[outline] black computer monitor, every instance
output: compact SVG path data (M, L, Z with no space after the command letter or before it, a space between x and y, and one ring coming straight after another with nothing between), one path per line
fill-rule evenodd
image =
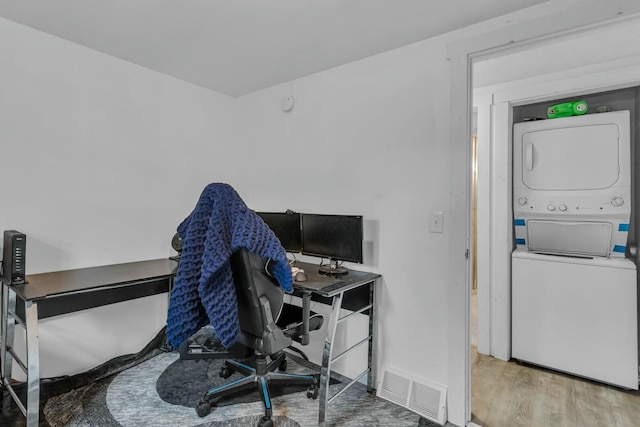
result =
M363 216L347 215L302 214L303 254L327 258L331 261L328 265L321 266L320 272L327 274L346 274L349 270L338 266L337 261L346 261L358 263L363 263L363 252L362 248L363 234Z
M302 244L301 223L300 214L293 212L274 213L268 212L256 212L273 232L280 241L282 245L287 252L296 252L300 253L302 250Z

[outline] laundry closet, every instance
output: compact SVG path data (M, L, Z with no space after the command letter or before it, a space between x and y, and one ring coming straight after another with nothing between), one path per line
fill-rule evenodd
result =
M636 267L639 217L636 206L640 189L634 178L640 164L640 151L634 147L639 124L640 87L558 100L513 108L513 188L514 248L512 255L512 356L516 359L628 389L638 390L639 318L638 272ZM550 105L579 99L587 102L587 113L560 118L547 119L547 109Z

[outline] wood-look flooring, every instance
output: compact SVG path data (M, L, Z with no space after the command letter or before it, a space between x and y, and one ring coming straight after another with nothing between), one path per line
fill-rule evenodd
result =
M507 362L477 353L476 347L472 347L472 422L485 427L640 427L640 393L633 391L626 391L618 388L536 367L511 361Z

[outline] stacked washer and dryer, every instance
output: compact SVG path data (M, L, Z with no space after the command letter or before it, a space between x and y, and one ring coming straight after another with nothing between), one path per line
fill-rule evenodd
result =
M634 390L638 390L638 304L636 270L634 262L625 257L631 212L630 111L611 112L514 124L513 211L517 247L512 255L512 356L517 359L561 371Z

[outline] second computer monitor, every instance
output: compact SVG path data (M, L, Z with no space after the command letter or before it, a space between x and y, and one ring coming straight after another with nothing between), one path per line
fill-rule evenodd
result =
M363 263L362 243L363 239L363 216L345 215L302 214L303 246L303 254L328 258L335 261L346 261L358 263Z

